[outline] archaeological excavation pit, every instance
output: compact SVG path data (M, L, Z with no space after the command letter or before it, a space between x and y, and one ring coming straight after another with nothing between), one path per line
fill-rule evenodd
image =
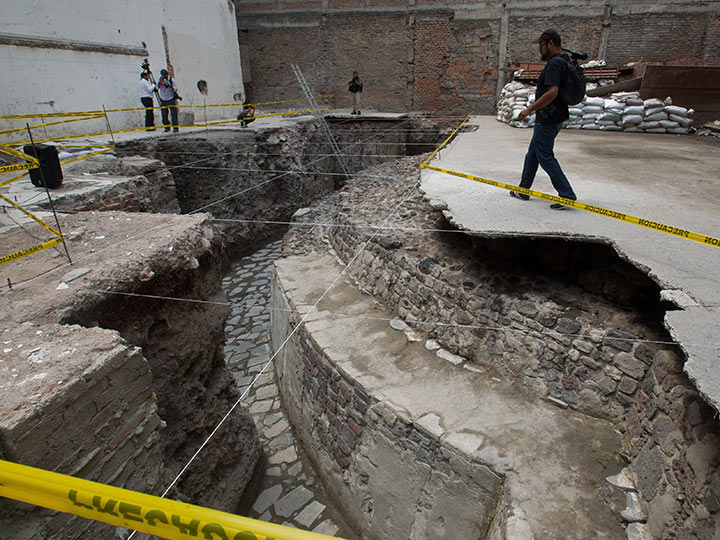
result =
M689 530L698 537L711 537L718 508L718 427L714 409L683 370L687 355L665 326L666 313L683 311L646 267L634 262L603 236L529 234L468 230L422 181L418 165L455 127L418 118L330 122L354 176L346 179L314 122L302 122L292 128L217 132L119 144L116 158L89 160L76 169L78 180L98 182L95 189L62 197L57 201L71 249L88 271L56 290L71 269L51 272L61 258L28 257L16 267L18 285L6 296L4 341L25 384L6 382L3 391L24 389L8 407L14 415L2 428L2 457L85 476L104 475L142 492L161 492L244 390L237 371L254 380L250 356L242 367L234 355L253 327L235 335L227 331L238 307L226 301L232 264L281 240L272 274L257 276L266 291L268 318L258 321L270 343L256 358L274 359L267 373L278 389L260 397L254 388L172 493L172 497L280 523L296 519L307 507L289 508L292 500L311 490L324 509L306 528L357 538L625 538L646 527L658 538ZM99 537L106 527L2 502L2 523L17 539L53 534ZM274 468L287 483L292 465L276 457L291 446L270 448L268 417L283 411L305 481L273 491ZM62 410L64 424L91 427L63 432L56 412ZM103 211L115 199L128 202L120 211ZM37 443L55 433L50 449ZM257 502L277 494L267 507Z

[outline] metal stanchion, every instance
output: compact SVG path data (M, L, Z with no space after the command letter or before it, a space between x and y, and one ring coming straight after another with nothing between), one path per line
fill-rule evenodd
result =
M58 232L60 233L60 237L62 241L68 261L71 265L73 264L67 247L66 241L63 234L54 206L44 175L43 170L41 166L39 166L39 170L43 185L45 188L48 199L54 216ZM35 150L37 155L37 150L35 146L34 140L28 123L26 123L26 127L28 132L31 144Z

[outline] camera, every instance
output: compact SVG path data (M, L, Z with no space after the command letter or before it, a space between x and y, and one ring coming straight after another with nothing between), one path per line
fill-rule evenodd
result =
M147 58L144 58L142 62L140 67L141 67L143 71L147 71L149 74L150 70L150 66L149 62Z
M588 58L588 54L583 52L576 51L566 48L562 48L562 50L566 52L570 55L573 60L584 60Z

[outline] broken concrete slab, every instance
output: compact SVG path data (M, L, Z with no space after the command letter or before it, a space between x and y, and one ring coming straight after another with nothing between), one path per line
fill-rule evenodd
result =
M550 211L547 202L536 198L525 202L510 198L507 190L429 170L423 170L421 188L429 200L447 204L446 217L459 228L477 235L513 237L554 237L577 241L606 242L614 248L620 257L642 269L664 289L680 291L701 305L696 307L683 300L683 311L668 311L665 320L666 327L687 354L686 372L715 409L720 411L720 376L713 367L720 353L720 344L713 338L720 323L720 290L716 282L716 268L720 252L717 248L574 209L561 212ZM720 153L714 143L687 136L594 132L563 130L556 140L555 153L577 194L580 201L684 229L717 237L720 230L720 217L713 202L720 197L720 183L707 181L716 177L720 164ZM531 133L501 124L491 117L470 117L469 123L480 129L461 133L429 164L513 185L518 183ZM545 173L540 169L532 189L556 195Z

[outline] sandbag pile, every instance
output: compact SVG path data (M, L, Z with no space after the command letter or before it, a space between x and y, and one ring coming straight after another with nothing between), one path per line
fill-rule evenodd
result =
M535 114L531 115L527 120L522 122L518 120L518 113L525 108L535 100L535 86L526 85L518 81L514 81L504 85L498 105L497 121L508 123L514 127L530 127L534 125L535 119Z
M670 97L663 101L656 98L641 100L638 92L622 92L612 94L607 98L586 96L582 103L569 107L570 119L563 124L565 128L576 129L656 133L687 134L692 121L693 110L673 105ZM504 86L498 106L497 119L514 127L531 127L534 123L534 114L523 123L517 119L518 112L534 101L534 87L514 81Z

